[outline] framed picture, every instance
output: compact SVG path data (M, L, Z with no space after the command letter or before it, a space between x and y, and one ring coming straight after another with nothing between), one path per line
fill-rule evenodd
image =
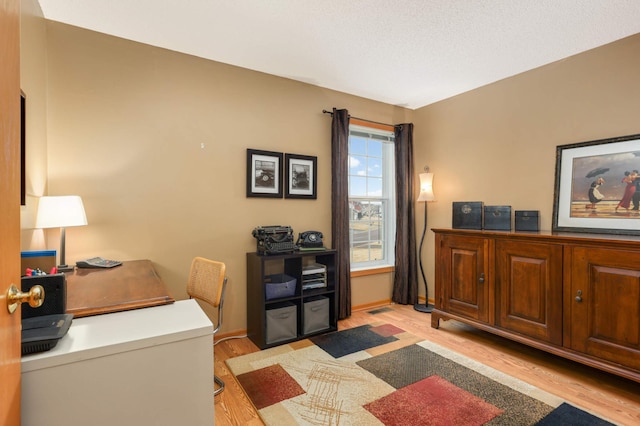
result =
M25 170L26 164L26 97L25 93L21 89L20 117L20 156L21 172L20 176L21 184L21 204L22 206L26 205L26 174Z
M286 169L285 167L286 187L285 198L317 199L317 157L292 154L286 154L285 159Z
M553 231L564 231L640 235L640 134L626 136L558 146L556 154L555 189L554 194Z
M282 198L283 191L282 190L282 166L283 154L275 152L247 149L247 172L246 197L259 197Z

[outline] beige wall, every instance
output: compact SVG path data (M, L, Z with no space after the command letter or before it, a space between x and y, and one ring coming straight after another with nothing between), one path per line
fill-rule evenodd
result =
M176 298L185 298L184 285L190 261L196 254L227 262L230 282L223 333L245 329L245 253L256 249L251 231L256 225L289 224L297 231L316 228L330 235L330 119L321 109L347 108L352 115L388 123L415 122L416 173L427 164L435 174L436 202L429 204L429 227L451 227L451 201L473 200L541 211L543 230L551 227L556 145L639 132L640 88L636 70L640 69L640 35L484 87L414 111L388 105L296 82L152 47L48 21L44 38L38 26L23 53L33 56L29 90L40 93L43 64L38 63L46 53L48 87L38 119L46 120L46 130L36 129L38 153L36 165L27 164L34 195L42 195L45 173L49 194L80 194L84 200L90 226L67 230L67 257L70 262L90 256L126 259L151 258ZM319 179L317 200L270 200L245 197L246 148L318 156ZM390 298L392 274L353 279L353 305L366 305ZM428 232L423 258L433 298L433 234ZM23 230L23 249L42 248L35 231ZM49 232L46 247L57 248L58 233ZM417 209L418 239L423 225L421 204ZM23 229L30 215L24 212ZM40 47L46 37L46 50Z
M552 222L556 146L565 144L640 133L640 34L495 83L415 111L415 164L417 171L427 164L434 174L434 189L437 201L428 205L428 227L452 227L452 201L483 201L487 205L510 205L517 210L541 210L541 229L550 231ZM433 298L434 233L428 232L423 256L431 293ZM417 207L418 229L423 227L422 206Z
M48 191L50 195L75 194L82 195L90 226L67 229L67 262L93 256L125 260L150 258L176 299L187 297L184 288L191 259L198 255L226 262L230 286L226 297L224 333L246 328L245 253L256 250L251 231L257 225L288 224L297 232L309 229L323 230L330 245L331 223L330 116L322 113L322 109L347 108L352 115L390 123L411 122L412 111L289 80L144 45L57 23L47 22L48 87L47 131L48 143ZM246 148L318 156L318 200L260 199L246 197ZM391 288L388 280L355 280L353 304L369 303L372 294L389 300ZM49 231L48 248L58 248L58 231Z
M21 88L26 96L26 154L25 158L26 196L26 205L21 207L22 247L27 247L31 244L42 243L43 239L42 231L32 232L37 204L37 197L43 195L46 188L47 172L46 96L46 26L37 0L21 0L20 40L21 46L20 58L21 62Z

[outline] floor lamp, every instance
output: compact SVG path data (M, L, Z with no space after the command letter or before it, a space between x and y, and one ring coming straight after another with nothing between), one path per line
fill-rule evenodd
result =
M37 214L35 228L60 228L60 263L57 267L58 271L69 271L74 269L66 264L65 253L65 228L73 226L83 226L88 224L82 201L79 196L42 196L39 201Z
M430 313L434 310L434 305L428 303L428 287L422 263L422 249L427 227L427 202L434 201L435 198L433 192L433 173L428 173L428 167L424 168L427 172L419 174L420 182L420 193L417 202L424 202L424 226L422 236L419 247L419 264L425 288L425 304L415 303L413 308L417 311L425 313Z

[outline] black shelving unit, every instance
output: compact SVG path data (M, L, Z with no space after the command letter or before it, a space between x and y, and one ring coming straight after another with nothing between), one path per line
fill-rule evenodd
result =
M287 254L271 255L260 255L256 253L247 253L247 335L256 345L262 349L283 344L302 339L315 335L337 330L337 316L338 290L336 280L336 250L330 249L322 251L304 251ZM295 328L290 319L286 325L289 329L293 330L291 335L274 341L267 341L267 330L268 326L276 328L279 324L274 325L272 316L268 319L268 313L274 313L283 308L291 312L295 312ZM266 288L270 276L285 274L296 279L296 284L294 293L288 296L267 299ZM303 268L314 264L319 264L326 267L326 287L303 289ZM328 310L323 315L327 315L327 327L310 333L305 333L305 323L308 327L310 321L317 322L316 314L312 314L308 308L317 303L323 303L322 310Z

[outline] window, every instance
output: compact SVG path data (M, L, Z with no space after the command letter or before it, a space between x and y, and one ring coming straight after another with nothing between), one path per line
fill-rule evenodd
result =
M375 268L394 265L395 229L395 211L394 132L352 124L349 130L349 171L350 259L352 270Z

